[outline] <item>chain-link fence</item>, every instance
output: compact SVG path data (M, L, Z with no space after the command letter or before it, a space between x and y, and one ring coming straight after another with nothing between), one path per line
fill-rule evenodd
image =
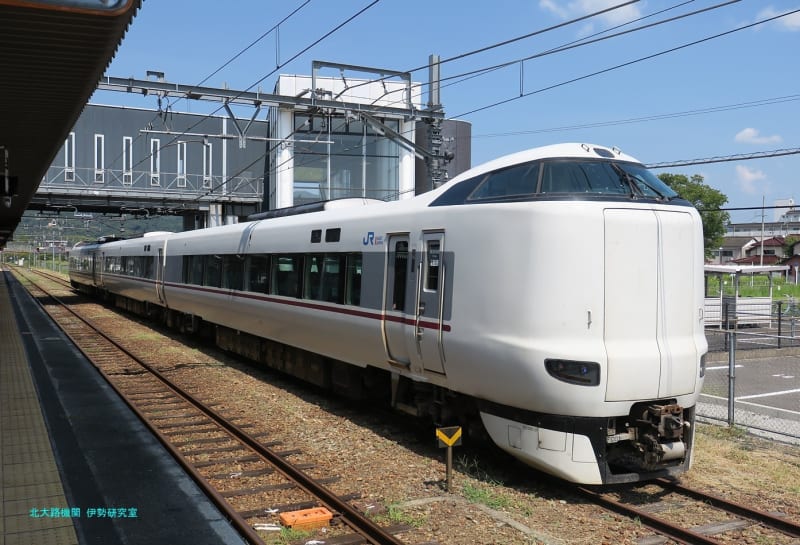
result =
M749 302L740 298L722 302L718 323L705 329L710 351L706 359L706 373L704 386L698 406L698 416L767 433L794 442L800 442L800 307L795 299L790 298L765 305L761 300Z

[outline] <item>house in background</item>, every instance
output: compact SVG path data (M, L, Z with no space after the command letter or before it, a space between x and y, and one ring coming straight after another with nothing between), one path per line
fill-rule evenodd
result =
M747 255L745 249L757 240L751 236L729 236L724 238L721 246L712 252L712 257L708 263L711 264L725 264L737 259L743 258Z
M746 256L739 258L730 260L730 263L741 265L774 265L778 264L786 257L784 248L785 240L783 236L775 236L764 239L763 242L754 238L742 248Z

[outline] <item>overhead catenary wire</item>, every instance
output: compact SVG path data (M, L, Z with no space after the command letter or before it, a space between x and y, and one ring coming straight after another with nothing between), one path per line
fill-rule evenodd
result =
M649 169L669 168L725 162L731 162L758 159L800 154L800 148L786 148L776 150L757 152L745 154L739 154L698 159L684 160L656 163L644 165Z
M373 0L371 2L318 38L310 44L273 69L236 95L230 99L234 100L260 84L273 74L305 53L361 15L379 2L381 0ZM175 143L184 134L190 132L201 123L205 120L210 118L224 108L224 105L217 108L210 113L203 116L188 128L181 131L165 144L160 147L159 151ZM133 167L137 166L148 160L152 156L151 152L137 162Z
M632 0L619 4L575 18L513 38L494 43L480 48L439 60L436 64L441 65L458 60L493 49L552 31L607 13L638 2L640 0ZM373 83L384 81L393 76L382 76L384 77L369 80L349 87L349 91ZM426 64L404 71L411 73L430 68L432 64ZM695 0L689 0L689 2L683 2L681 5L694 1Z
M207 81L232 63L266 37L277 30L282 24L286 22L312 1L306 0L297 7L253 41L235 54L197 83L189 91L189 93L202 85ZM151 126L161 114L160 102L161 98L159 96L159 111L144 127ZM132 141L132 145L136 143L144 134L140 132ZM124 152L118 154L110 164L116 163L122 156ZM186 96L178 98L187 98L188 92Z
M602 35L621 28L683 6L691 2L683 2L650 14L604 30L574 41L535 54L489 66L475 69L443 78L439 82L455 80L442 86L443 88L462 83L471 79L487 75L503 68L521 64L527 61L571 50L577 48L633 33L701 14L737 3L742 0L729 0L722 3L665 19L605 36ZM430 83L421 83L414 86L419 88L426 87ZM420 92L415 97L421 96L424 92Z
M541 88L499 101L450 117L450 119L457 119L519 100L530 96L613 71L693 46L751 28L795 14L800 13L800 9L797 9L767 18L723 32L689 42L664 50L613 66Z
M800 94L793 94L784 96L761 99L739 103L688 110L679 112L675 112L615 120L600 121L596 122L528 130L471 135L473 139L527 135L578 130L654 121L701 115L778 104L800 100Z

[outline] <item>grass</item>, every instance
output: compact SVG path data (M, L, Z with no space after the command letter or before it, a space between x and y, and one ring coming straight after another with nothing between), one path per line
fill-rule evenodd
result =
M464 496L468 501L485 505L490 508L499 510L513 507L514 503L511 499L505 496L496 494L487 488L474 485L470 483L465 483L462 488L462 492Z
M753 275L749 277L745 276L741 277L739 281L739 294L743 297L766 297L770 295L769 286L769 278L764 275ZM800 285L796 285L792 283L787 283L784 278L772 278L773 292L773 299L778 300L788 299L787 295L790 297L800 298ZM707 278L707 288L706 295L710 297L718 296L720 287L719 282L721 277L713 275ZM727 277L722 277L723 291L725 295L734 295L734 285L731 279Z

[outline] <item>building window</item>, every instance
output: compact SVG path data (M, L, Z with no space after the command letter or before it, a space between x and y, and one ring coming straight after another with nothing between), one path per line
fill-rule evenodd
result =
M205 143L203 146L203 188L211 188L212 186L213 167L212 152L212 143Z
M75 132L70 132L65 142L64 148L65 150L65 182L73 182L75 178Z
M177 187L186 187L186 179L187 143L179 141L177 144Z
M150 169L151 185L156 186L160 185L160 139L151 139L150 162Z
M95 182L100 183L104 183L104 135L100 134L94 134L94 164Z
M389 200L398 198L399 185L400 146L370 125L358 120L332 116L316 117L298 113L295 118L294 167L294 204L347 197L361 197ZM382 123L396 131L400 130L400 120L384 119Z
M132 185L133 152L133 141L132 137L127 137L123 137L123 185Z

